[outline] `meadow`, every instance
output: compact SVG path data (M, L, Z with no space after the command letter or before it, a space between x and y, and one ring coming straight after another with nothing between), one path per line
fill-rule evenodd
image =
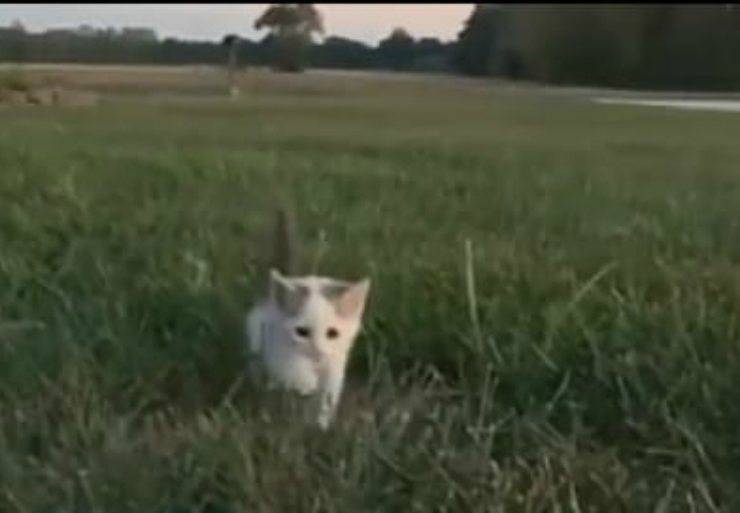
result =
M239 100L228 99L223 74L202 68L57 68L28 71L30 79L96 91L102 98L98 107L19 106L0 108L0 512L299 512L398 511L551 512L715 512L740 510L740 335L740 115L589 103L582 93L495 82L311 72L296 76L247 71ZM351 356L350 377L335 426L325 434L294 420L292 397L259 395L244 378L243 314L256 296L256 270L244 259L263 250L262 234L271 216L269 196L278 187L294 204L308 269L350 280L369 275L373 281L366 326Z

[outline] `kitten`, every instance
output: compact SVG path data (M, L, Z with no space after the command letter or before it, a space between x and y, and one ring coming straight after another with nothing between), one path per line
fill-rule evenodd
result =
M369 278L353 283L317 276L286 276L277 269L270 268L268 296L253 307L247 316L246 326L250 350L257 358L271 385L293 390L305 396L316 395L319 400L317 423L325 431L333 420L342 391L347 361L355 339L359 331L370 284ZM276 261L285 269L291 269L290 238L286 214L281 212L278 218L277 249Z

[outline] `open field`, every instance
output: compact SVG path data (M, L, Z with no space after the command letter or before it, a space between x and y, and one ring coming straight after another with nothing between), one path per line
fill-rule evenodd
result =
M222 75L208 69L56 69L29 71L32 80L97 91L102 101L94 108L7 106L0 111L0 512L273 512L277 511L708 512L740 510L739 368L740 260L740 115L589 103L580 96L506 84L324 73L295 76L255 72L245 75L240 100L227 100ZM289 397L262 399L244 383L241 316L254 296L254 276L243 260L268 217L266 196L277 183L294 200L312 268L341 278L373 277L367 326L352 356L349 386L333 431L322 435L279 414L294 407Z

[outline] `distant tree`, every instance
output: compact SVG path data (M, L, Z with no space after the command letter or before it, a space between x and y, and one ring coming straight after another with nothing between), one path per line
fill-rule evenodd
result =
M419 39L416 43L416 52L420 54L425 54L440 53L444 51L445 46L439 39L435 38L430 38L428 37Z
M14 20L8 28L2 28L2 40L0 47L8 60L19 62L26 59L27 49L27 35L24 25L18 20Z
M146 43L156 42L158 38L156 33L153 29L144 27L124 27L121 31L119 37L132 42L148 42Z
M414 61L415 42L412 36L403 28L395 28L387 38L380 41L378 47L378 52L384 65L394 70L409 69Z
M636 38L638 43L638 69L641 77L649 81L654 79L656 75L660 75L660 65L665 62L665 46L669 39L669 35L679 13L679 6L671 5L647 5L642 7L640 13L641 29Z
M312 63L323 67L353 69L377 67L377 60L374 49L364 43L341 37L330 36L325 39L322 45L315 46L312 52Z
M321 15L312 4L273 4L255 21L254 27L258 30L266 27L272 36L271 40L276 51L274 66L278 69L293 72L301 71L305 64L307 47L311 44L313 33L323 33L323 23Z
M75 35L82 37L93 37L97 36L98 32L95 28L88 24L81 24L75 31Z
M494 70L494 64L501 36L501 12L498 6L487 4L476 4L470 16L465 22L463 30L459 33L456 50L454 57L454 63L457 69L465 74L482 76L492 74Z
M436 38L422 38L416 41L414 51L414 60L411 69L416 71L429 72L449 72L453 71L450 66L452 52L455 46L454 43L444 43Z

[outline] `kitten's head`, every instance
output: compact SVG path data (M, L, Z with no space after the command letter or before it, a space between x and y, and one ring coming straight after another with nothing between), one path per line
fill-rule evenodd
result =
M325 357L343 356L348 353L359 331L370 283L368 278L354 283L345 282L329 278L312 276L300 277L289 277L281 275L277 270L271 270L271 296L283 314L283 329L295 345L316 356Z

